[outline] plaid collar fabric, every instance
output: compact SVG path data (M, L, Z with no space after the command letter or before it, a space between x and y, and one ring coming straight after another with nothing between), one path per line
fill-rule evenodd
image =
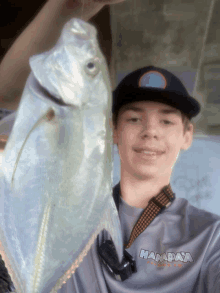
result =
M144 231L157 215L163 211L164 209L168 207L175 198L175 194L172 190L170 184L166 186L165 186L161 192L156 196L151 199L138 220L133 229L131 233L130 238L128 242L125 246L126 249L130 248L130 247L136 238ZM119 210L120 188L120 182L114 187L113 191L113 195L117 209Z

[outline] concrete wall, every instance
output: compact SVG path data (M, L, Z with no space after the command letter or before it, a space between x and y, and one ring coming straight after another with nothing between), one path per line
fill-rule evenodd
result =
M182 78L187 88L202 105L202 113L192 121L196 123L198 135L207 134L216 135L220 134L220 100L218 92L220 89L219 85L220 77L220 20L219 16L220 8L220 2L216 0L139 0L126 0L125 2L111 7L111 20L113 43L113 55L115 63L116 77L116 83L127 73L139 68L150 65L158 66L169 70Z

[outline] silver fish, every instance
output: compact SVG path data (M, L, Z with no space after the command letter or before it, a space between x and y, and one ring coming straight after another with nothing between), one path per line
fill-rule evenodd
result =
M40 293L56 292L72 275L90 249L100 231L104 229L109 232L115 244L119 259L121 262L123 248L120 223L112 195L112 134L109 122L111 111L111 87L106 62L98 46L96 29L91 25L79 19L72 19L65 25L59 40L54 48L49 51L30 58L31 73L28 79L16 114L15 121L3 154L0 175L1 196L0 201L0 252L18 293Z

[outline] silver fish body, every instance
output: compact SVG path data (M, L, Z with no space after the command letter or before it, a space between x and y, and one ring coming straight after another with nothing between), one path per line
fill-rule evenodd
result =
M50 51L31 57L30 64L32 71L28 79L16 114L15 121L3 154L0 175L1 196L0 201L0 253L12 278L17 293L41 293L56 292L73 274L91 247L100 231L104 229L108 231L114 241L120 261L123 249L119 217L112 196L112 134L109 122L111 114L111 87L106 62L98 46L96 29L91 25L79 19L72 19L65 26L58 42Z

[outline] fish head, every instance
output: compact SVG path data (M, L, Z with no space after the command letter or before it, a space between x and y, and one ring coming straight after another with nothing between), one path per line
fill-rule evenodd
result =
M53 97L65 103L78 107L85 104L88 108L91 105L106 104L111 97L108 93L111 93L111 87L107 65L106 61L99 47L97 36L97 31L95 27L90 25L79 19L74 18L67 22L63 29L60 37L55 47L46 53L34 56L30 58L30 66L35 76L42 87L46 88Z

